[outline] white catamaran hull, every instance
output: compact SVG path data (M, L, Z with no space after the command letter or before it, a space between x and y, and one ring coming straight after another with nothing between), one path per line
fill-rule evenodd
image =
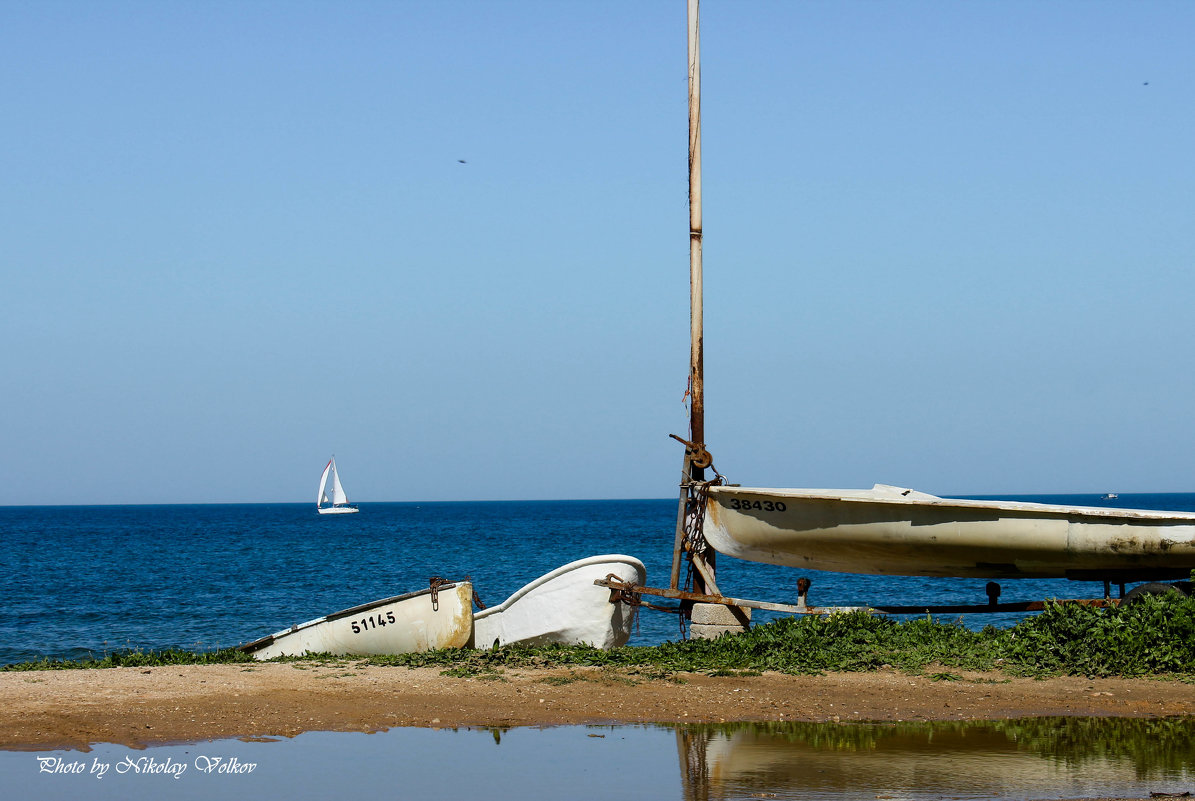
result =
M467 647L473 633L472 586L470 582L441 585L435 593L430 589L380 600L348 609L295 626L240 647L258 659L265 660L280 656L300 656L306 653L328 653L340 655L377 655L409 653L446 648Z
M711 487L703 534L716 551L738 559L824 571L912 576L1000 578L1068 578L1130 581L1185 577L1195 565L1195 513L1085 507L1006 501L946 499L902 488L879 485L870 490L766 489L720 486Z
M559 568L526 585L501 604L474 614L474 643L481 648L517 643L535 645L552 643L581 644L607 649L625 644L629 638L636 609L630 605L610 601L610 589L594 585L594 580L605 579L612 573L621 583L645 584L645 567L638 559L621 555L602 555L575 561Z

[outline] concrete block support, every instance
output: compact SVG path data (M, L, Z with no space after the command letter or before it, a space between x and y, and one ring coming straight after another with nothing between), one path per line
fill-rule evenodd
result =
M713 639L724 633L739 633L750 629L751 608L719 604L697 603L693 605L689 635L691 639Z

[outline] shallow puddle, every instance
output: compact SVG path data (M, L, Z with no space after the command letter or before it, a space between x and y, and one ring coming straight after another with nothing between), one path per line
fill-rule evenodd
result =
M312 732L291 739L221 740L143 749L98 744L90 751L0 751L0 785L10 797L50 799L156 797L199 799L218 797L296 798L352 796L415 799L446 795L506 801L545 799L810 799L894 799L1138 797L1195 790L1195 719L1031 719L990 722L858 724L726 724L714 726L639 726L440 730L406 728L374 734Z
M728 799L770 797L800 799L1068 798L1110 796L1149 797L1151 792L1179 793L1195 789L1195 719L1146 720L1074 718L1034 718L1006 721L829 725L825 724L731 725L677 729L675 736L684 761L685 799Z

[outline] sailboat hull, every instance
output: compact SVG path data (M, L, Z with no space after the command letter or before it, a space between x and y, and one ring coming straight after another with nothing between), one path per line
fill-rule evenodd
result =
M280 656L301 656L307 653L327 653L339 655L377 655L411 653L438 649L467 647L473 635L472 588L470 581L440 586L434 594L431 589L383 599L351 608L301 624L240 647L261 661Z
M1195 513L1116 509L1016 502L949 499L878 484L871 490L780 490L721 486L711 488L703 534L716 551L738 559L823 571L906 576L996 578L1063 578L1129 581L1186 578L1195 565Z
M349 514L359 512L359 508L352 506L340 506L336 507L317 507L318 514Z

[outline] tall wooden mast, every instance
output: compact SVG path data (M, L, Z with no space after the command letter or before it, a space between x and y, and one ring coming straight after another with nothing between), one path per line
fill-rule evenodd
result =
M704 513L704 497L700 497L696 487L705 479L705 467L712 465L704 440L702 243L701 180L700 73L698 0L688 0L688 93L689 127L690 285L690 308L691 312L689 390L690 410L689 433L683 465L670 585L673 590L679 589L681 563L686 552L695 571L692 575L694 592L718 594L714 578L714 551L703 547L700 554L695 549L693 530L700 531L700 520Z
M690 441L704 448L703 324L702 239L701 172L700 48L698 0L688 0L688 68L690 263L691 350L690 355ZM704 468L694 467L691 476L692 480L699 481L704 477Z

